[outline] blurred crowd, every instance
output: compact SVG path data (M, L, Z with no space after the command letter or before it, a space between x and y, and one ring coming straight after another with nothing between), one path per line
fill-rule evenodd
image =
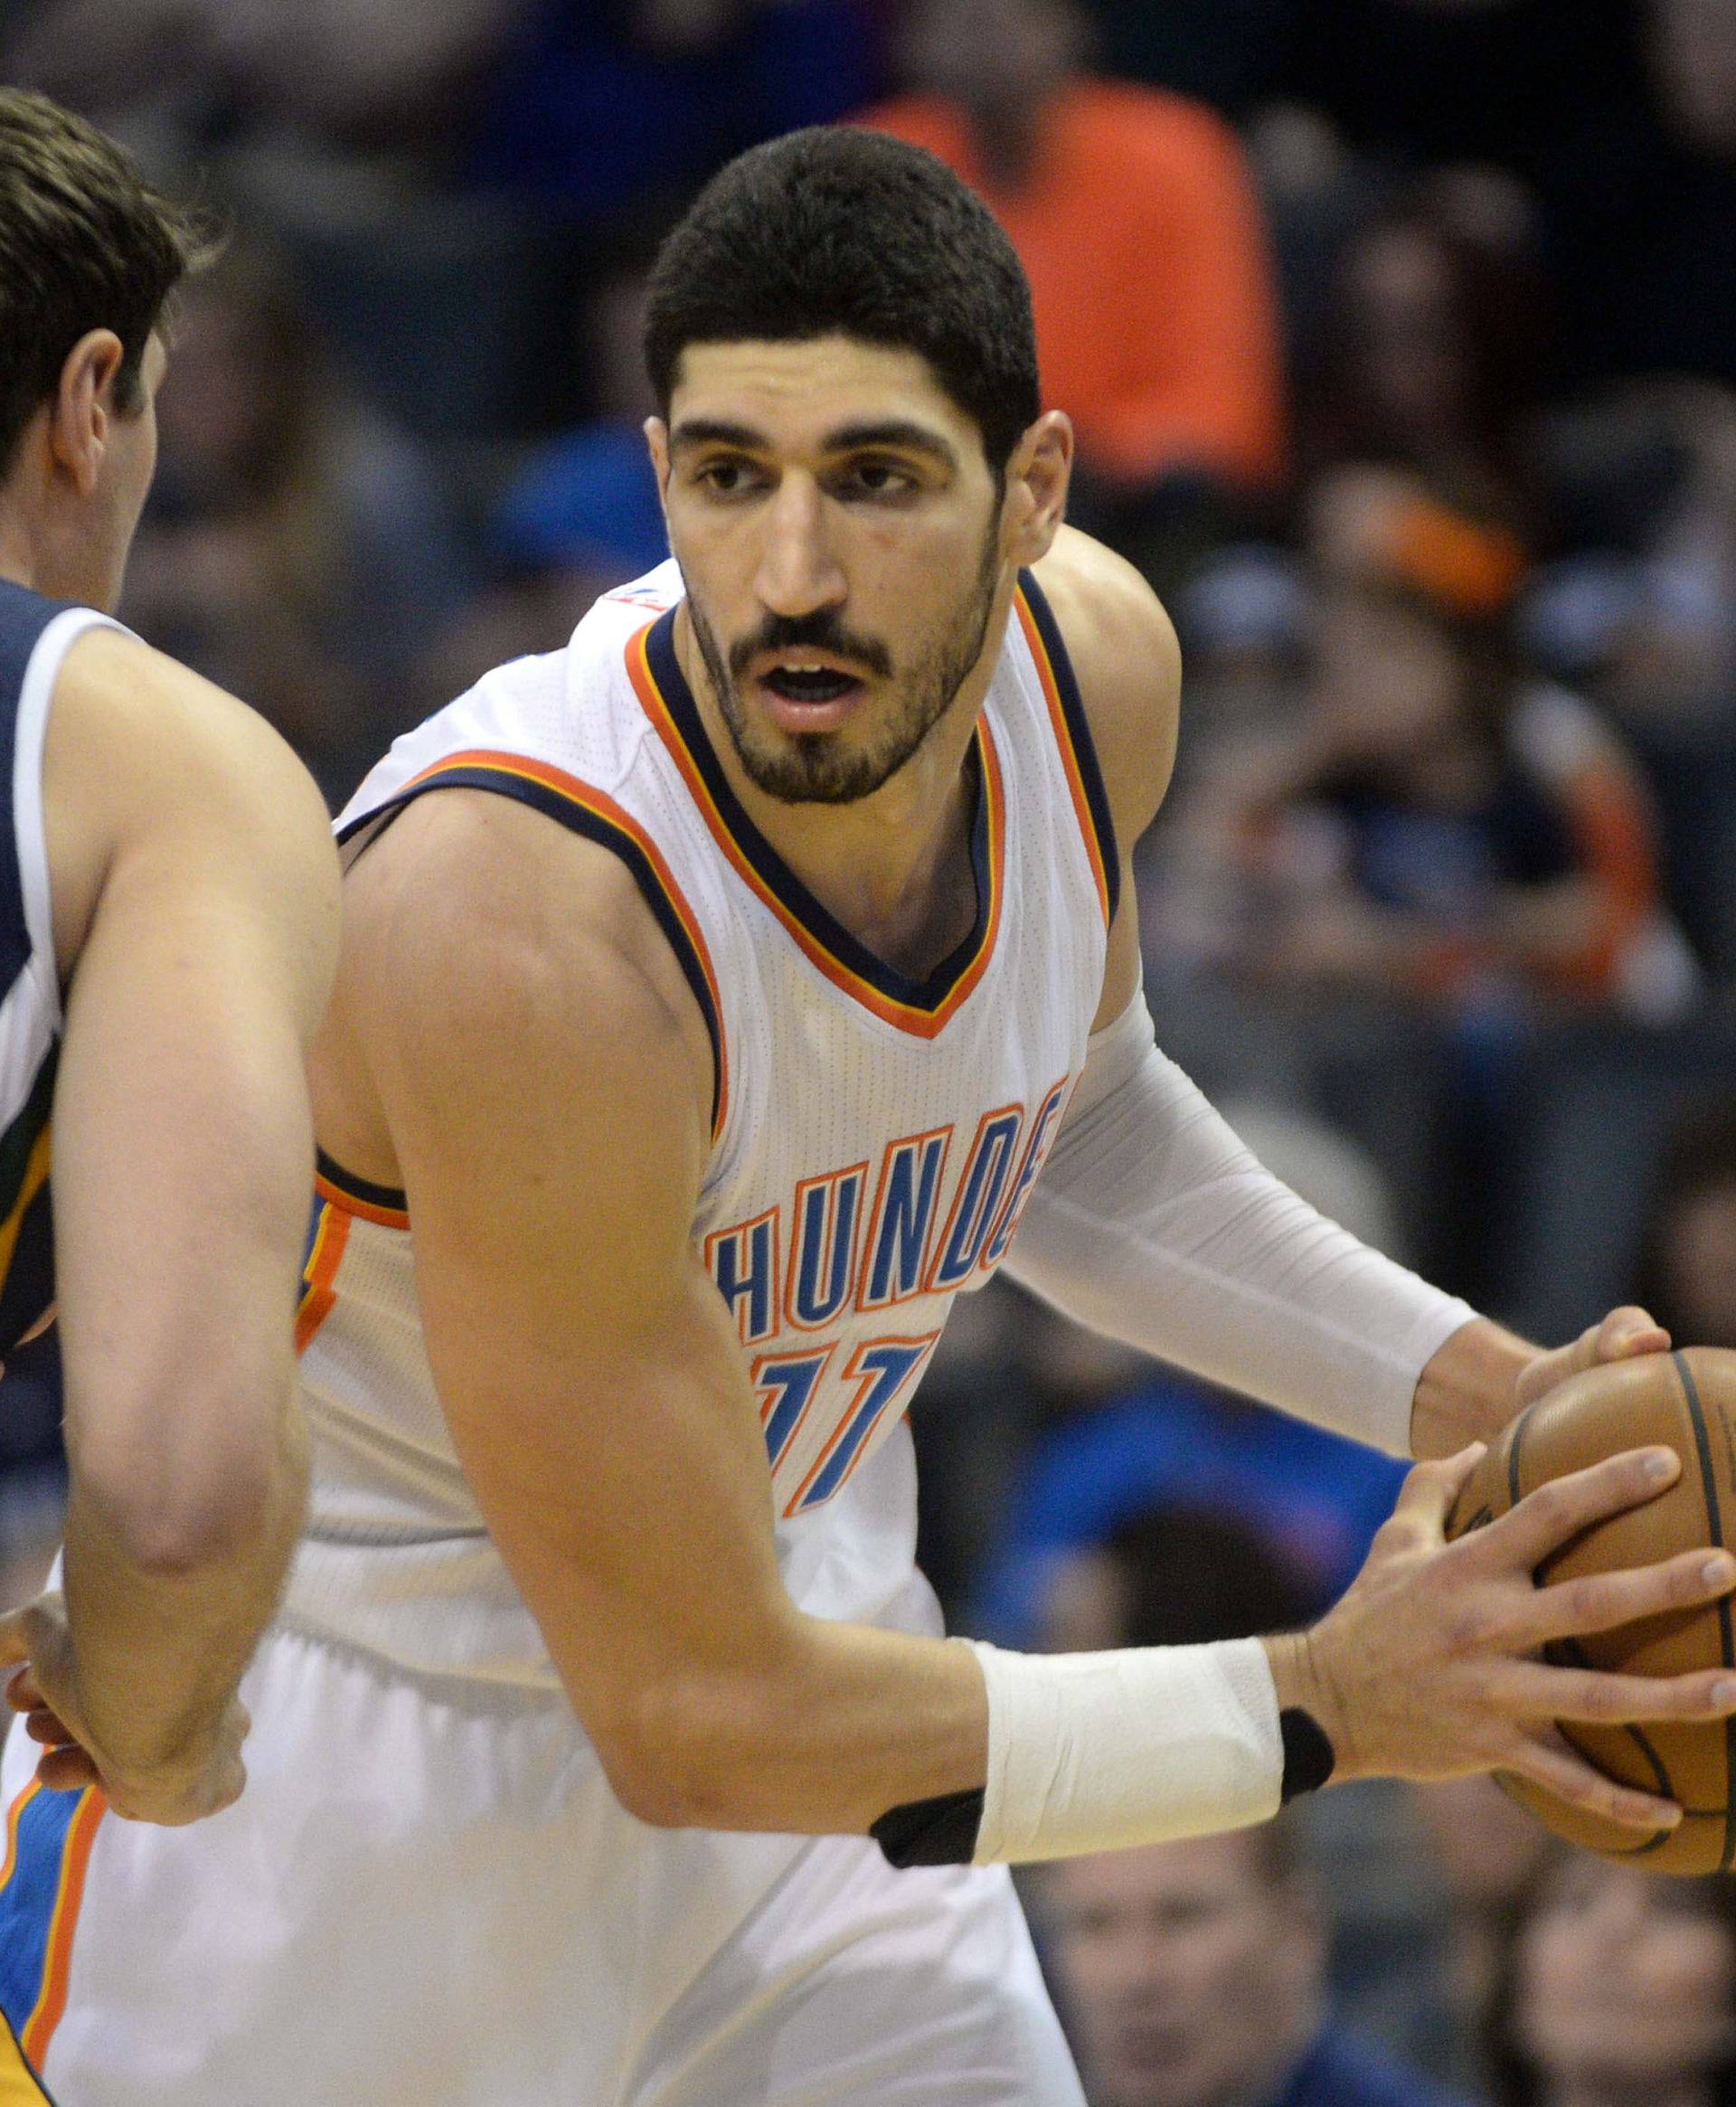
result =
M0 71L91 115L233 231L222 261L184 297L161 410L163 464L130 572L127 619L269 714L338 804L390 739L503 658L559 646L594 596L667 553L638 427L649 406L637 347L645 273L660 232L722 159L794 125L856 118L930 147L986 195L1030 272L1047 399L1073 414L1080 449L1073 517L1138 563L1172 608L1188 668L1176 787L1138 865L1147 986L1161 1037L1278 1171L1334 1217L1535 1337L1565 1338L1617 1300L1643 1296L1684 1343L1736 1344L1736 0L14 0L0 17ZM1099 2107L1694 2106L1736 2099L1736 1910L1727 1891L1557 1857L1490 1786L1334 1793L1277 1830L1054 1868L1030 1901ZM1072 1332L1007 1289L966 1306L918 1405L926 1562L957 1624L1027 1647L1189 1642L1300 1621L1343 1587L1392 1499L1398 1468ZM53 1368L39 1347L9 1370L0 1444L0 1597L55 1525Z

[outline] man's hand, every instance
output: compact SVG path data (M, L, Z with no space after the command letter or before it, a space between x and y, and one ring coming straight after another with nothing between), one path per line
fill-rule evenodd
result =
M1540 1353L1519 1373L1515 1386L1516 1403L1522 1410L1559 1384L1594 1366L1646 1354L1668 1352L1672 1337L1644 1309L1625 1305L1609 1312L1599 1324L1588 1328L1578 1339L1564 1346Z
M1671 1677L1626 1676L1550 1666L1538 1657L1546 1641L1602 1631L1643 1617L1703 1605L1736 1586L1736 1560L1725 1552L1693 1551L1652 1566L1538 1587L1533 1574L1551 1554L1587 1527L1656 1497L1680 1475L1680 1460L1665 1448L1629 1451L1540 1487L1495 1522L1448 1545L1443 1530L1454 1500L1483 1452L1476 1446L1452 1459L1414 1468L1353 1587L1312 1630L1266 1640L1280 1706L1301 1705L1319 1722L1336 1751L1335 1779L1375 1774L1423 1780L1499 1770L1518 1773L1585 1810L1643 1830L1676 1825L1682 1810L1672 1802L1618 1785L1575 1753L1554 1723L1712 1719L1736 1713L1736 1678L1722 1668Z
M1444 1459L1475 1441L1494 1442L1516 1414L1554 1385L1597 1365L1670 1348L1670 1337L1644 1309L1628 1305L1615 1309L1569 1346L1543 1352L1486 1318L1477 1318L1450 1336L1423 1370L1413 1399L1410 1451L1420 1460Z
M231 1699L217 1721L151 1764L123 1772L95 1745L79 1703L75 1663L63 1597L56 1591L0 1617L0 1668L14 1668L5 1688L6 1702L23 1716L25 1734L45 1750L37 1766L38 1780L49 1790L73 1790L96 1784L116 1813L129 1819L168 1826L184 1826L233 1804L243 1789L246 1774L240 1753L250 1723L244 1707Z

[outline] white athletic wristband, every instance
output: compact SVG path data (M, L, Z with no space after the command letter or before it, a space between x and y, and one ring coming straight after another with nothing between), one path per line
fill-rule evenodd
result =
M1208 1645L1043 1656L1004 1651L984 1642L970 1641L985 1676L988 1697L988 1763L975 1863L1024 1863L1098 1852L1247 1827L1272 1817L1280 1803L1284 1755L1276 1695L1264 1647L1251 1639Z

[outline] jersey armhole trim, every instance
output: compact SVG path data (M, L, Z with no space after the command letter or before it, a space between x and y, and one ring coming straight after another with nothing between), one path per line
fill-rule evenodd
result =
M123 626L97 610L74 607L56 616L42 631L33 652L20 692L14 742L13 817L24 923L56 1033L62 1022L54 938L43 802L43 769L49 713L67 653L81 635L97 627L129 635Z
M407 1231L409 1225L407 1195L403 1190L375 1184L350 1172L321 1148L316 1150L316 1190L321 1199L348 1214L389 1228Z
M1110 808L1082 700L1061 630L1048 602L1032 571L1022 571L1014 601L1048 708L1107 927L1113 922L1118 903L1120 865Z
M614 854L627 869L675 958L703 1018L713 1055L711 1138L714 1146L722 1134L729 1105L729 1071L719 985L700 924L656 842L636 819L605 793L551 765L510 752L478 751L453 754L410 780L396 794L347 826L338 836L341 844L363 828L374 826L428 791L448 789L481 789L515 798Z

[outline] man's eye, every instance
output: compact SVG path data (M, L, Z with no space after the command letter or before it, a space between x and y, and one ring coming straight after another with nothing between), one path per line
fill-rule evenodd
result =
M740 495L751 485L751 475L746 465L739 462L715 462L699 470L697 480L719 496Z
M855 465L846 478L846 484L871 496L884 496L903 494L913 487L912 479L907 472L889 463L865 462Z

